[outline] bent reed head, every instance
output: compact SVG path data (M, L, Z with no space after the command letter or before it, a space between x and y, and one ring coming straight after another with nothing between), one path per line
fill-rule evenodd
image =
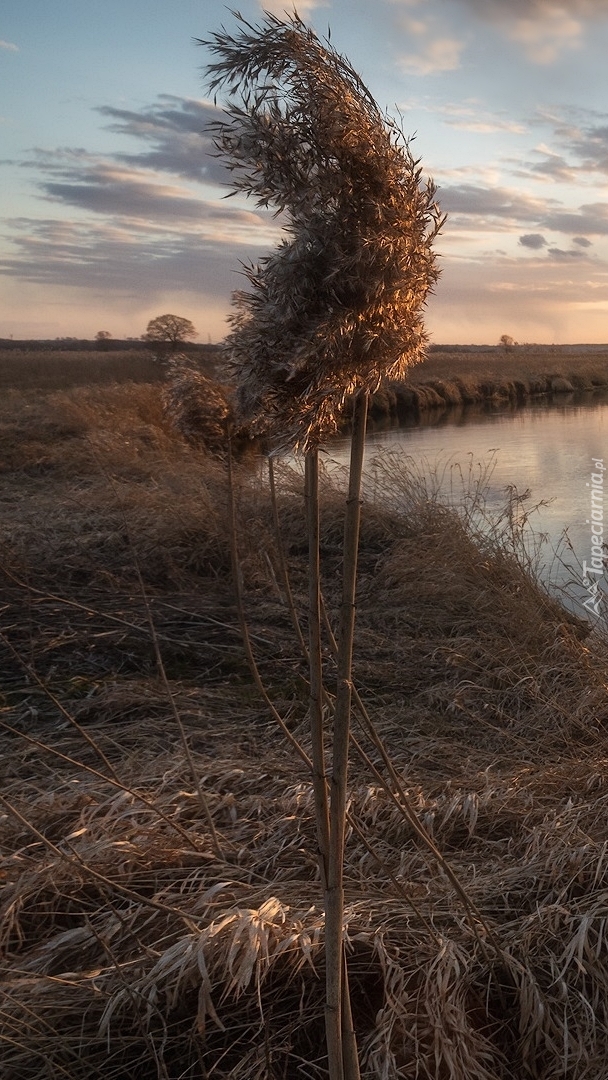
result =
M400 378L421 356L426 340L421 311L438 276L432 244L444 220L436 203L433 181L422 182L420 166L396 122L382 113L351 64L293 15L283 21L269 14L258 28L240 20L242 29L232 37L222 30L207 43L219 59L207 68L210 90L227 90L226 118L211 125L216 147L232 172L234 192L242 191L285 216L285 237L273 252L243 270L252 290L236 293L226 349L239 385L238 404L254 431L263 432L279 444L308 450L336 428L347 397L361 390L375 391L383 377Z

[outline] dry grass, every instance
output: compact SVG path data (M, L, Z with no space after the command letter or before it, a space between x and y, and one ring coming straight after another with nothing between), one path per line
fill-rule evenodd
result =
M3 633L23 660L1 646L3 745L1 765L0 1036L3 1080L50 1078L319 1077L325 1075L322 892L318 878L311 778L265 714L242 659L230 581L224 468L171 436L153 388L127 386L21 398L3 399L1 422L21 431L20 453L31 463L44 447L46 469L21 468L17 455L2 477ZM415 837L390 778L382 781L352 752L351 822L348 844L346 883L351 989L365 1078L604 1080L608 1050L608 864L606 840L608 677L606 642L592 635L539 589L521 563L516 502L493 532L477 530L479 498L459 512L442 506L399 459L387 458L364 508L355 676L411 805L465 886L500 948L472 924L446 876ZM238 512L246 601L254 649L272 700L308 753L305 673L277 584L276 551L265 485L253 460L238 469ZM134 564L137 555L171 689L219 836L224 860L214 855L169 702L155 668L153 647ZM284 545L298 607L306 595L304 515L298 481L284 471L279 502ZM322 492L324 587L330 617L336 611L343 510L340 499L327 483ZM51 699L50 692L98 746L118 778ZM384 770L376 748L359 729L355 733L377 769Z
M233 425L233 412L229 389L206 377L197 365L182 354L173 354L168 366L167 382L163 395L165 414L178 432L188 441L204 447L213 454L226 454L229 432Z
M0 347L0 389L59 391L78 386L105 385L129 383L157 383L165 378L166 372L164 363L156 358L152 352L141 347L102 350L92 347L79 349L69 348L62 350L46 343L23 343L23 348L16 342L9 347ZM215 345L186 345L184 349L206 376L214 377L221 362L221 350Z
M87 386L93 384L110 384L127 382L142 383L155 382L162 378L162 369L149 352L138 349L110 352L89 350L67 351L27 348L23 349L0 349L0 388L24 390L36 388L46 390L61 390L76 386Z
M429 383L434 379L458 384L461 380L471 388L486 384L518 381L531 383L546 376L566 379L574 389L590 389L594 386L608 385L608 346L545 346L523 345L508 349L501 347L462 347L434 346L421 364L412 369L409 381L413 383Z

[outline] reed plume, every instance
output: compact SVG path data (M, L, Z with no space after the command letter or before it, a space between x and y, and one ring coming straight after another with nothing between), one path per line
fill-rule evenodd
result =
M397 379L421 356L426 340L421 311L438 274L432 244L443 222L431 180L423 184L420 167L396 121L385 115L349 62L293 15L282 20L270 14L258 28L241 21L241 30L232 37L222 30L208 42L218 59L208 67L210 89L227 91L226 117L210 125L216 148L232 172L234 192L241 191L283 215L285 234L277 249L243 270L251 290L236 292L226 348L239 385L238 403L245 416L279 444L311 449L336 428L347 398L357 391L375 391L384 376Z

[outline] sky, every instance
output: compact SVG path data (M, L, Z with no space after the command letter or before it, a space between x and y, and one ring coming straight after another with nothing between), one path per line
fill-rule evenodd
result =
M168 311L191 319L204 343L225 337L232 292L242 287L241 269L278 243L281 224L244 197L226 199L228 176L214 156L205 125L218 113L205 88L203 69L212 57L196 40L238 25L230 8L210 0L61 0L3 0L0 23L0 338L93 337L101 329L116 337L141 336L149 319ZM438 200L448 219L436 244L441 275L427 308L426 324L434 343L496 344L503 333L522 343L608 343L608 0L300 0L298 15L351 60L383 110L398 117L424 170L438 185ZM264 9L280 15L290 7L284 0L243 0L238 9L248 21L260 22Z

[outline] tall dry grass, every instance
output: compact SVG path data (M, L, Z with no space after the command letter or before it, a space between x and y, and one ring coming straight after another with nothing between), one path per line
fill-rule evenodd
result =
M431 383L434 379L451 382L464 380L466 385L477 387L492 383L520 381L533 387L534 381L549 377L565 379L576 390L608 385L608 346L575 346L523 345L508 349L499 346L489 347L453 347L436 345L432 347L423 361L412 373L415 382Z
M66 351L29 348L22 350L0 348L0 388L5 389L25 390L31 389L58 391L78 386L131 382L138 383L158 382L163 376L162 368L155 360L151 353L138 349L110 352L97 352L93 350Z
M87 437L56 435L45 477L16 467L2 475L2 633L21 657L0 646L2 698L0 962L2 1074L8 1080L210 1076L232 1077L325 1076L323 927L312 782L253 690L240 645L230 579L224 467L170 436L158 405L133 443L143 402L128 389L73 392ZM605 1076L608 986L606 817L608 688L607 645L541 591L517 556L517 512L512 507L494 531L477 528L483 490L451 509L402 460L382 461L362 514L355 683L390 756L398 786L364 726L351 744L351 793L345 871L346 921L350 984L364 1077L599 1079ZM272 512L263 479L251 463L237 468L236 503L245 602L255 656L269 694L293 735L309 755L307 675L282 594ZM309 577L300 479L278 469L278 505L282 543L297 608L306 609ZM320 543L324 558L322 586L331 622L339 609L343 501L326 478L320 491ZM173 699L218 832L223 860L213 851L166 689L158 677L146 611L133 564L139 562ZM461 881L496 943L472 919L405 812L404 798ZM92 746L58 708L49 692L103 752L117 780ZM56 399L38 400L38 423L55 419ZM330 650L323 650L326 677L334 670Z

